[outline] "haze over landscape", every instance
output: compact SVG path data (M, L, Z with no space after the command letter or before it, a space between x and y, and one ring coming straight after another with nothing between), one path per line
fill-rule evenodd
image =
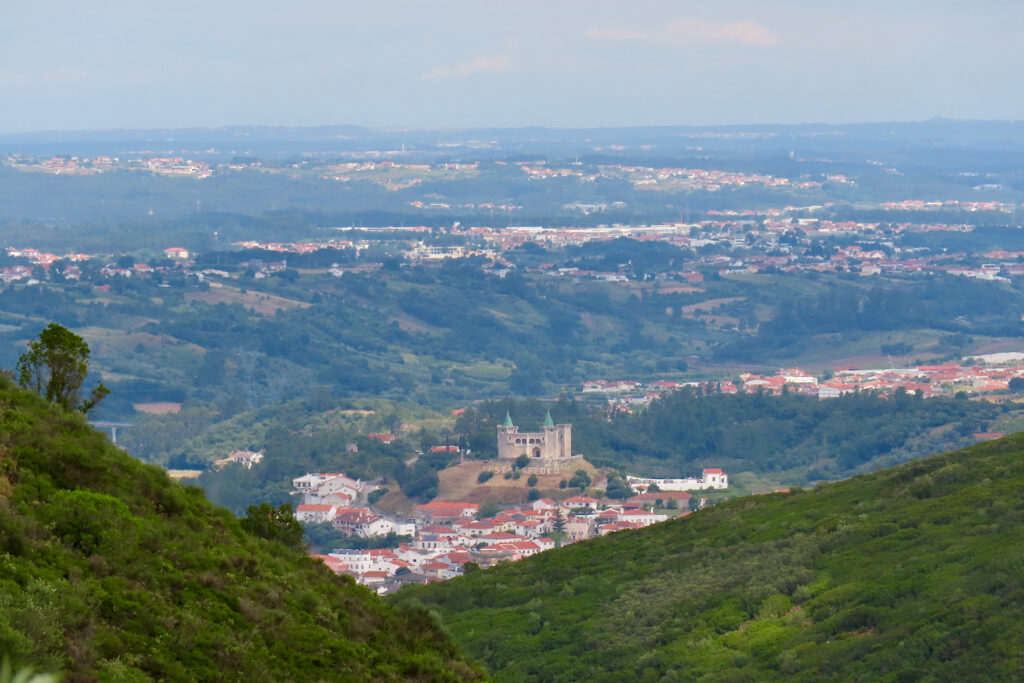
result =
M870 0L852 6L803 0L695 2L528 2L500 5L455 1L423 3L388 0L381 2L182 2L158 7L118 0L87 8L51 0L6 6L0 34L0 90L6 103L0 116L0 132L126 128L175 128L245 124L300 126L347 123L381 127L633 126L922 120L937 116L965 119L1015 119L1021 117L1019 96L1015 92L1024 9L1015 2L886 2Z
M51 1L6 7L0 29L0 524L0 657L20 678L42 670L73 680L519 681L1020 680L1024 675L1020 518L1024 505L1024 129L1019 82L1024 8L1015 2L820 3L791 1L519 3L183 2L159 7L118 1L88 8Z

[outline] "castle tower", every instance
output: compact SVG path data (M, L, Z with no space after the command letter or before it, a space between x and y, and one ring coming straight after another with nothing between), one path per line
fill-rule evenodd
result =
M547 411L545 420L542 430L544 437L544 452L543 457L555 459L563 459L571 457L572 453L571 442L571 424L554 424L549 410Z
M518 431L518 427L513 424L510 414L507 410L503 424L497 428L497 441L498 455L499 459L512 458L518 457L519 452L514 452L516 445Z

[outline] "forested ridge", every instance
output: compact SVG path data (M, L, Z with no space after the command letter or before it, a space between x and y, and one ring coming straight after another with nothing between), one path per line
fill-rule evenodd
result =
M660 397L638 413L607 415L584 403L564 398L554 403L508 400L483 402L461 415L455 429L464 444L483 457L495 455L494 429L508 410L519 424L538 425L549 408L557 421L574 423L573 448L592 462L629 473L698 474L703 467L722 467L733 473L770 474L796 484L846 477L913 458L974 443L973 433L983 432L1011 407L956 398L924 398L901 391L889 398L866 392L823 401L802 394L724 394L713 388L685 387Z
M1024 635L1024 577L1019 568L1024 545L1019 529L1024 520L1024 437L1015 436L906 463L895 468L807 490L738 499L642 530L624 531L439 584L404 588L393 601L435 608L456 640L490 666L498 681L560 681L963 680L1019 680L1024 673L1020 643Z
M0 651L17 665L67 674L67 680L240 680L253 681L310 680L473 680L482 677L423 611L392 608L347 577L334 576L320 561L305 557L300 549L257 537L246 527L270 536L274 526L241 520L207 502L200 489L174 484L160 468L141 463L108 444L103 435L90 429L80 415L70 414L0 377Z

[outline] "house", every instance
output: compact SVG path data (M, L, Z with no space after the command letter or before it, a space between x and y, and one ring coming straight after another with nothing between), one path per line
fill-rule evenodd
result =
M259 464L263 459L265 452L264 450L256 451L237 450L232 452L229 456L230 461L240 464L247 469L251 469L253 465Z
M658 522L667 520L668 516L664 514L658 514L642 509L633 509L631 510L626 510L619 514L618 521L623 522L628 522L634 524L637 528L650 525Z
M479 505L470 503L458 502L434 501L430 503L416 507L416 517L429 525L441 522L452 522L459 519L473 517L479 509Z
M300 504L297 508L294 516L297 521L304 523L310 523L319 524L333 521L338 510L337 506L332 505L312 504Z
M539 520L526 520L517 524L516 529L516 534L531 539L541 537L548 529L547 524Z
M309 504L326 503L328 498L335 494L342 494L352 500L358 499L364 487L362 482L351 479L339 473L312 473L293 479L293 485L294 493L303 495L303 502Z
M572 542L593 538L597 527L597 516L590 516L574 515L565 521L563 530Z
M476 540L480 543L487 544L487 545L504 542L518 540L528 540L517 534L501 531L497 531L479 536Z
M181 260L189 258L189 252L187 249L180 247L170 247L163 250L163 252L167 258L172 259Z
M362 535L360 532L366 525L378 517L367 508L338 508L332 520L334 528L338 531L349 536Z
M453 523L454 529L470 537L475 537L490 533L494 531L496 526L493 522L482 520L476 520L468 518L462 518L467 521L457 521Z
M564 499L561 503L561 508L566 509L585 508L593 510L597 509L600 503L601 502L596 499L584 496L575 496Z
M728 475L722 470L718 468L709 468L703 470L703 488L720 489L728 488Z

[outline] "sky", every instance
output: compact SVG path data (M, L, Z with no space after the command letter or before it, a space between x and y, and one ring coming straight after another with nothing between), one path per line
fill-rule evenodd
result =
M1019 0L713 0L544 0L489 1L337 0L176 0L172 2L45 0L0 0L0 132L246 125L305 126L331 124L425 128L548 126L567 127L893 121L937 118L1024 120L1024 3Z

